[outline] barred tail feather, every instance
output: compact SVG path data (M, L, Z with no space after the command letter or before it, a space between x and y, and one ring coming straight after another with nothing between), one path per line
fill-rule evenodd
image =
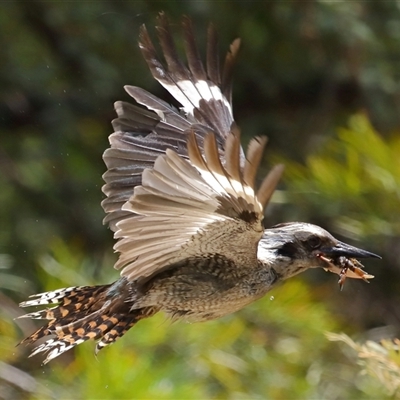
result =
M29 357L41 353L48 354L43 363L44 364L55 358L61 354L88 340L102 340L108 338L108 334L115 329L114 327L119 324L121 316L114 316L106 314L101 314L101 310L84 318L68 325L61 326L57 326L52 333L56 335L56 337L48 340L34 349ZM113 340L107 340L106 345L110 344L116 340L116 338L121 336L128 330L124 330L121 335L115 334L112 336ZM98 342L95 353L97 354L105 345L100 346ZM135 323L138 320L133 318ZM133 322L129 328L135 324ZM71 333L65 333L69 331Z
M46 336L54 336L32 350L30 357L40 353L48 354L43 363L45 364L63 353L88 340L99 340L96 349L96 354L103 348L112 343L125 334L135 323L141 319L154 314L153 310L140 309L131 311L132 301L126 302L124 282L118 281L113 285L74 287L66 288L31 296L31 300L20 303L21 307L59 303L56 306L24 315L18 318L44 319L49 322L20 342L26 344L33 343ZM123 293L118 293L119 289Z
M20 303L19 307L27 307L52 304L58 304L57 306L36 312L23 315L18 318L45 319L50 320L62 318L65 321L74 319L78 319L90 310L93 311L96 302L99 309L103 301L102 298L111 285L100 285L98 286L90 286L72 287L60 289L53 291L36 294L29 297L33 300L28 300Z
M104 335L99 341L96 346L95 352L96 356L100 350L109 345L113 343L119 338L123 336L131 327L137 323L141 316L128 317L126 316L120 316L117 323L106 333Z

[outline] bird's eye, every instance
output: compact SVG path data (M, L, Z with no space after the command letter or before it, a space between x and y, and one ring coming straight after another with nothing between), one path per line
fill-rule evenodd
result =
M321 239L317 236L311 236L307 241L307 243L311 249L315 249L319 247L320 247L321 243Z

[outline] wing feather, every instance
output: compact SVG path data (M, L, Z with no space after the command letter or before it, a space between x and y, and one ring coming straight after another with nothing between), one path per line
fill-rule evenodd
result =
M254 187L254 183L256 178L257 171L263 154L263 152L267 142L267 137L263 136L264 137L256 137L252 139L249 143L246 154L246 160L244 168L243 175L244 182L246 182L248 186Z
M185 47L189 68L196 82L204 82L208 79L197 47L195 37L193 31L193 25L191 19L184 15L182 23L185 40ZM208 86L203 89L209 90L208 85L205 86Z
M183 18L183 26L187 67L179 57L166 16L161 12L157 29L163 57L161 61L145 26L141 27L139 46L153 76L183 106L180 110L142 89L134 86L125 86L127 93L146 109L123 102L114 103L118 117L113 121L114 133L109 137L111 147L103 155L108 170L104 175L105 184L103 190L107 197L102 204L108 215L105 220L115 232L116 243L115 249L120 255L115 267L121 270L121 274L131 280L146 279L178 262L190 257L203 257L209 254L218 254L233 259L245 268L253 268L257 263L257 246L263 231L263 209L271 197L282 172L282 166L275 167L265 179L256 194L255 187L256 174L267 138L257 138L251 141L245 158L240 142L240 132L232 118L231 83L232 69L238 54L240 41L236 39L231 45L221 70L217 47L218 41L215 29L211 24L208 30L206 67L202 63L196 43L190 18Z
M240 130L236 126L232 126L231 134L227 138L225 144L225 167L227 171L233 179L239 182L242 182L242 178L240 168L240 153L241 149L240 138Z
M185 39L185 46L189 69L180 60L172 36L169 24L165 14L161 12L158 19L159 23L157 29L159 42L161 46L166 65L161 62L145 26L141 27L139 46L154 78L160 82L182 106L185 113L189 119L194 118L199 122L207 125L220 136L224 138L230 131L230 127L233 122L231 99L227 99L221 88L221 74L218 55L215 29L209 28L207 56L207 75L199 56L194 37L192 24L188 18L183 18L183 28ZM231 55L226 58L228 64L225 69L231 71L236 56ZM230 83L228 78L223 91L231 92L227 89ZM232 46L236 51L238 46Z
M263 181L257 193L257 198L264 208L268 203L283 173L284 169L284 164L278 164L272 168L272 169Z
M153 169L146 169L143 173L141 186L136 187L132 198L123 206L123 210L132 212L132 217L119 222L115 237L119 240L115 246L115 250L121 253L115 268L122 269L121 274L129 279L144 279L186 258L218 253L232 258L248 267L256 265L256 248L263 231L263 208L254 193L254 187L248 187L243 181L236 181L221 163L214 135L210 133L205 139L204 148L205 156L203 157L194 133L191 134L188 144L189 160L184 159L172 150L167 150L166 154L158 157ZM232 134L232 149L238 149L239 136ZM229 157L240 157L237 150L233 150ZM241 216L252 212L253 218L249 219ZM241 177L240 169L233 174ZM230 164L239 166L239 160Z
M210 23L208 28L207 37L207 74L210 80L218 85L222 84L221 83L221 75L220 70L219 59L217 55L218 53L218 37L214 24Z
M168 149L172 149L180 155L187 157L187 143L189 132L194 131L199 141L200 151L203 155L203 141L210 131L214 132L218 145L218 151L223 165L224 147L225 140L234 124L232 113L230 81L231 73L239 47L237 40L232 44L221 69L218 55L217 36L214 27L210 26L208 30L207 61L206 68L200 57L194 34L191 20L185 16L182 21L188 67L180 60L172 36L166 15L161 13L158 20L158 37L165 62L159 58L155 47L145 26L140 29L139 46L153 76L157 80L169 91L182 106L183 112L141 88L133 86L125 86L126 92L147 109L123 102L115 102L115 109L118 116L112 123L115 131L110 137L110 148L103 155L108 170L104 175L105 184L103 190L107 197L101 204L108 215L104 220L115 232L118 222L129 217L129 213L122 210L122 206L132 196L134 188L142 183L142 173L144 169L152 167L157 157ZM240 146L240 165L244 165L244 155Z
M229 52L227 53L223 70L222 75L221 90L224 95L229 102L232 103L232 82L233 68L236 62L237 57L240 47L241 40L237 37L230 46Z

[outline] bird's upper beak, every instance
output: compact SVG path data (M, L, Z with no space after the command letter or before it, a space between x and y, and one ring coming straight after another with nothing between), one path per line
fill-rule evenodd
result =
M356 259L361 258L381 258L380 256L370 252L342 242L338 241L334 246L330 247L320 248L317 257L324 261L326 266L325 269L336 274L340 275L339 284L341 288L346 277L351 278L367 280L374 277L363 270L363 265Z
M350 245L343 242L338 241L336 245L332 247L321 248L320 251L322 254L330 258L344 257L351 258L381 258L380 256L365 250Z

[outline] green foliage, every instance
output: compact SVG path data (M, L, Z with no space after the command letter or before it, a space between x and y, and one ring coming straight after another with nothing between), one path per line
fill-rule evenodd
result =
M400 339L388 340L383 340L379 343L372 341L367 341L361 344L354 342L351 338L344 334L337 334L329 333L327 336L329 340L342 342L348 345L357 353L359 365L362 367L364 374L368 374L375 379L380 381L382 385L386 388L388 394L396 399L400 398Z
M344 235L359 238L367 236L400 236L400 215L398 211L400 199L400 137L397 133L385 141L374 129L365 115L357 114L350 119L348 128L340 128L336 137L329 138L318 153L309 156L304 166L295 162L287 162L287 177L293 197L293 202L300 204L303 211L313 212L316 218L315 209L320 216L333 220L334 229Z

